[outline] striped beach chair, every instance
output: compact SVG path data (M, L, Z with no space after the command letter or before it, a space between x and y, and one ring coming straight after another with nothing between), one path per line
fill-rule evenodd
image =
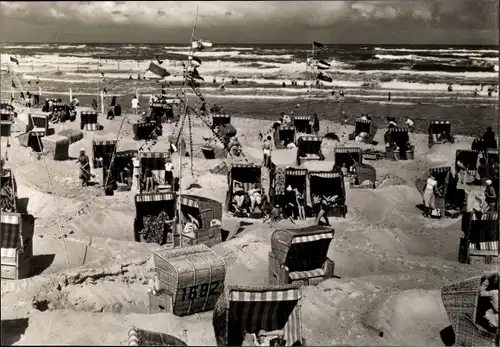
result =
M486 276L480 277L475 277L456 283L448 285L442 288L441 293L442 301L454 331L455 337L455 346L495 346L496 332L484 328L483 319L485 312L488 308L489 298L485 300L480 297L480 291L481 285L486 278L491 283L496 283L498 287L498 273L493 273ZM490 290L495 288L487 288Z
M363 156L361 148L357 147L338 147L334 149L334 156L335 164L341 167L345 163L349 171L353 167L355 163L362 163Z
M257 183L261 184L262 180L262 172L261 165L250 163L233 163L229 171L228 176L228 191L226 197L226 208L228 208L232 205L231 202L233 198L234 188L237 182L240 184L245 192L253 188L254 184Z
M301 166L300 165L303 161L312 160L323 160L324 158L321 151L322 141L324 139L320 136L307 135L309 136L299 136L297 143L297 165Z
M153 119L157 122L165 123L169 120L173 120L174 118L174 114L173 109L171 104L167 103L162 100L162 102L157 103L153 103L150 108L151 108L151 112L153 116L152 119Z
M191 195L182 195L178 197L180 201L181 210L185 216L190 215L197 219L200 223L200 227L195 230L195 238L190 240L188 236L184 236L187 242L183 242L183 245L188 245L204 244L211 247L222 242L221 228L222 214L223 209L221 203L215 200L203 197ZM174 240L178 240L178 238L174 238Z
M294 116L293 119L293 124L295 127L297 132L300 133L308 134L312 134L312 128L310 122L310 117L306 116Z
M288 229L280 229L273 232L271 239L271 252L269 252L269 280L271 284L288 284L297 282L306 285L314 285L319 283L328 278L333 278L334 272L334 262L326 256L335 233L334 229L320 226L311 226L306 228L286 230Z
M216 127L220 125L230 124L231 122L231 116L228 114L213 114L212 117L212 126Z
M144 122L140 121L133 124L134 140L138 141L143 140L147 140L152 138L157 128L157 123L153 121L149 122Z
M34 219L33 215L25 214L2 212L0 216L1 228L0 227L1 245L1 278L10 279L20 279L28 277L31 273L31 265L33 254Z
M314 196L331 196L338 195L337 203L337 207L333 207L330 211L328 215L329 216L345 217L347 213L347 206L345 205L346 199L346 194L344 178L342 173L336 173L329 171L308 171L309 189L309 201L314 202L315 200ZM313 210L317 210L319 206L314 206L317 204L313 204Z
M132 326L128 333L128 346L188 346L185 342L180 339L168 334L141 329Z
M1 101L0 104L0 110L13 111L14 111L14 108L10 102L6 101Z
M112 156L114 152L115 154L117 144L116 140L95 140L95 138L92 142L92 159L94 168L100 168L105 166L108 167ZM98 160L102 157L102 161Z
M89 110L87 111L81 111L80 114L81 125L80 126L82 130L89 131L95 131L100 130L100 128L98 122L98 112L94 110Z
M12 122L14 119L15 115L14 111L6 109L0 109L0 121L8 121Z
M221 294L214 309L213 316L213 324L216 340L218 346L242 346L244 332L257 334L262 329L266 331L283 330L285 346L306 346L302 331L301 312L299 302L302 297L302 290L298 285L266 286L226 286L225 291Z
M449 142L454 143L454 138L452 134L451 122L446 120L436 120L430 122L428 130L428 144L429 148L436 144L437 144L437 138L443 134L445 135L445 139Z
M174 218L176 206L176 198L174 193L162 192L164 193L144 193L135 195L135 199L136 215L134 221L134 237L136 242L142 242L140 231L144 228L143 219L146 215L153 216L157 216L163 211L167 213L172 218Z
M285 148L289 143L293 143L295 142L295 138L296 130L295 126L285 125L281 125L278 129L278 139L280 147L281 148Z
M496 212L491 212L479 213L469 212L462 215L462 231L460 243L459 258L459 262L464 263L489 263L497 257L499 248L499 214Z
M304 196L306 195L307 185L308 169L303 169L288 167L277 167L275 166L271 172L270 192L269 197L275 206L277 204L283 206L284 201L285 197L285 193L286 187L290 186L295 189L295 188Z
M475 150L460 149L456 151L455 164L455 171L463 183L467 183L470 177L473 182L477 173L478 163L478 157L480 152ZM464 165L466 169L463 174L458 165L458 160Z
M140 161L141 182L144 180L146 171L149 169L152 171L154 177L160 186L165 184L165 168L166 160L170 158L170 152L140 152L138 157Z
M29 147L35 152L39 153L43 151L43 145L41 139L47 135L47 134L46 130L42 129L34 129L28 132L28 147Z
M48 132L49 128L50 121L49 120L49 116L45 114L34 113L30 113L28 117L28 124L27 131L35 130L38 131L43 131Z

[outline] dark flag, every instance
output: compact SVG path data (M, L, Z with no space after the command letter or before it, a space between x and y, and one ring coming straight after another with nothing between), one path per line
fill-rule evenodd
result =
M319 80L327 82L331 82L333 81L332 77L331 77L325 73L320 72L317 76L317 80Z
M326 46L321 43L314 41L313 40L313 45L318 48L322 49L326 48L324 47Z
M323 60L318 60L317 64L317 68L321 70L328 70L326 69L330 68L330 64L326 62Z
M17 88L17 87L13 80L12 81L11 85L12 87L13 88Z
M151 62L147 70L158 76L161 78L164 78L170 76L170 73L165 69L159 66L152 62Z
M192 65L196 67L200 66L202 62L200 61L202 60L195 56L189 56L189 59Z
M18 59L15 58L11 56L10 59L10 61L16 63L19 67L19 63Z
M155 55L155 57L157 61L160 65L163 64L163 61L159 59L158 55Z

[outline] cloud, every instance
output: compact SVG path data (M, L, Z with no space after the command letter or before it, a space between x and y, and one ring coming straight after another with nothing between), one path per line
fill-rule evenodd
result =
M401 0L397 1L222 1L185 2L181 1L165 1L161 2L149 1L49 2L3 2L0 8L0 20L13 22L17 20L26 23L48 23L52 26L58 23L63 26L71 22L73 34L82 31L82 36L88 35L85 25L127 25L144 32L145 36L159 30L165 30L169 33L174 32L189 31L193 23L197 3L199 7L197 28L219 34L223 40L237 39L236 34L255 40L264 39L289 40L291 35L300 38L308 35L303 29L313 32L323 29L328 41L337 41L339 32L355 36L373 36L374 31L382 36L388 32L400 35L397 31L418 31L426 28L458 32L472 29L485 36L497 29L498 3L494 0Z

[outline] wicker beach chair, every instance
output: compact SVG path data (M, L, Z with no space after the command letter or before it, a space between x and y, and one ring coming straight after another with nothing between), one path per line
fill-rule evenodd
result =
M330 209L328 216L335 217L345 217L347 213L345 183L343 174L329 171L308 171L309 191L307 194L310 194L310 202L315 202L314 196L326 196L330 197L336 195L338 196L336 206ZM319 204L313 204L313 211L319 210Z
M153 103L150 108L151 109L152 119L156 121L158 123L166 123L166 122L174 120L174 113L172 107L172 105L165 102L161 102L157 103Z
M294 126L285 125L281 125L278 129L278 144L281 145L277 148L286 148L286 146L290 143L295 143L295 138L296 130Z
M0 216L1 222L0 234L1 254L1 278L10 279L21 279L31 276L33 252L33 239L35 224L33 215L28 214L10 213L2 212Z
M270 284L284 284L297 283L308 285L314 285L334 276L334 262L326 256L334 236L335 231L331 228L319 226L311 226L305 228L288 230L284 229L280 229L273 232L271 239L271 252L269 252L269 278Z
M273 167L270 171L270 187L269 196L270 200L274 205L278 204L282 206L285 202L285 193L286 187L291 186L294 190L295 188L304 196L306 196L307 188L308 170L304 169L282 166L273 165Z
M15 117L15 114L13 110L7 109L0 109L0 121L13 121Z
M262 329L266 331L283 330L284 334L285 346L306 346L305 340L302 335L301 314L299 302L302 296L302 291L298 285L284 285L282 286L228 286L218 300L213 313L213 324L216 340L218 346L242 346L243 332L256 333Z
M14 107L12 106L10 102L6 101L1 101L0 104L0 110L13 111L14 111Z
M297 165L300 166L303 161L314 160L324 160L324 157L321 151L322 141L322 137L309 135L307 136L300 136L297 141Z
M441 121L435 120L437 121L431 121L429 125L428 136L428 144L429 148L436 144L437 144L435 137L444 134L447 141L452 143L454 142L454 138L452 134L452 129L450 121Z
M447 208L447 206L454 206L461 207L463 204L463 196L460 202L457 199L457 195L456 180L451 171L451 167L442 167L432 168L428 170L419 178L415 182L415 186L423 197L424 188L431 173L433 175L438 183L438 187L440 187L439 195L435 197L435 205L442 213L443 218Z
M356 119L354 132L349 136L350 140L354 140L359 134L363 132L367 134L368 134L368 136L364 138L363 142L371 144L376 133L378 129L375 123L371 120L363 119L359 118L357 119Z
M310 117L306 116L297 116L293 117L293 123L298 133L311 134L312 134L312 128L310 122Z
M212 125L215 127L222 125L231 124L231 116L228 114L213 114L212 117Z
M180 200L181 211L186 215L190 215L197 219L200 223L200 227L195 230L195 237L191 239L188 235L183 235L183 245L190 245L203 244L209 247L211 247L222 242L221 228L222 214L222 203L215 200L203 197L191 195L183 195L178 197ZM175 235L176 245L178 239L178 235ZM214 220L219 221L219 223L213 223Z
M474 179L477 173L478 165L478 157L480 152L476 150L460 149L456 151L455 164L455 171L457 174L461 171L458 166L458 160L466 167L467 176L471 178L472 182L474 182ZM467 183L466 181L462 183Z
M110 160L103 162L103 183L105 186L107 179L107 170L110 169L111 164L111 172L115 179L120 180L120 173L127 167L132 167L133 165L132 161L134 156L138 155L138 150L128 150L124 151L115 151L112 166ZM133 176L133 169L129 169L126 178L129 182L132 182Z
M496 212L491 212L479 213L469 212L462 215L462 232L460 241L459 258L459 262L464 263L476 263L489 264L498 256L499 244L499 214Z
M245 192L252 188L255 183L262 184L262 170L261 165L250 163L233 163L229 171L228 176L228 191L226 196L225 209L230 210L231 203L234 195L233 196L234 190L233 192L234 185L236 181L241 184ZM251 217L255 218L259 218L263 215L260 213L256 213L251 215Z
M410 160L414 159L414 146L410 144L405 153L401 154L401 151L395 151L393 144L396 144L397 147L402 148L407 147L409 142L409 136L407 128L401 128L397 127L388 129L384 136L384 140L386 144L386 159L393 160L401 160L403 159ZM402 155L405 155L405 158L402 158Z
M168 334L141 329L133 327L129 330L128 337L128 346L188 346L185 342L180 339Z
M171 157L169 152L139 152L140 168L141 178L140 176L140 181L143 182L145 173L149 169L151 170L153 175L156 179L159 185L165 185L165 165L167 160ZM142 183L141 185L141 193L142 191Z
M80 119L81 121L80 126L81 130L90 131L95 131L99 130L98 119L98 112L94 110L90 111L81 111L80 114Z
M158 127L156 122L152 121L150 122L146 122L140 121L133 124L133 126L134 140L138 141L143 140L147 140L153 138L154 134L156 131Z
M141 242L142 238L139 232L144 228L143 219L146 216L157 216L162 211L166 212L172 219L175 215L176 201L174 193L144 193L135 195L135 199L136 215L134 221L134 237L136 242Z
M117 140L95 140L95 138L92 142L92 156L93 168L109 167L110 162L112 157L116 150ZM102 162L98 159L102 157Z
M338 147L334 149L334 156L335 164L341 168L345 162L348 170L350 171L352 167L353 167L355 163L362 163L363 156L361 148L357 147Z
M468 347L477 346L489 346L493 347L495 343L496 334L488 331L480 324L484 314L484 309L483 302L479 294L482 281L482 277L475 277L464 281L446 286L442 289L441 294L442 300L453 328L456 338L455 345ZM493 274L487 277L497 276L499 274Z

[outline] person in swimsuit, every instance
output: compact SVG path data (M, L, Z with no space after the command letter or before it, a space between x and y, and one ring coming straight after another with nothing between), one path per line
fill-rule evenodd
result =
M271 136L267 136L266 140L265 140L262 149L263 147L263 166L268 167L270 166L271 154L272 147L271 142Z

